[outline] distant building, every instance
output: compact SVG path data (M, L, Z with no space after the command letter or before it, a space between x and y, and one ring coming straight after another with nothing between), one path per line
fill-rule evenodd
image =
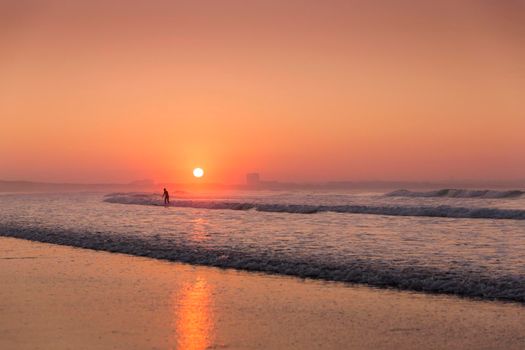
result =
M260 183L260 177L259 173L248 173L246 176L246 182L248 186L258 186Z

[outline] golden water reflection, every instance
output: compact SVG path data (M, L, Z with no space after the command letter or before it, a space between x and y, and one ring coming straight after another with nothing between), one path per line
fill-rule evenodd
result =
M194 282L186 283L179 292L174 292L172 297L175 308L175 322L174 326L176 349L193 350L203 350L208 348L212 343L214 336L214 322L212 292L211 287L203 277L198 277Z
M193 241L198 242L202 242L206 240L207 238L207 229L208 221L205 219L201 217L197 217L192 220L192 229L190 239Z

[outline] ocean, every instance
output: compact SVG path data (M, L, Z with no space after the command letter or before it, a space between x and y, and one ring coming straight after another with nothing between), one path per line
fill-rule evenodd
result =
M402 190L390 192L308 191L228 191L213 193L199 193L173 192L169 208L162 205L161 193L72 193L0 194L0 235L50 243L121 253L193 264L285 275L429 293L446 293L471 298L525 303L525 193L520 191L476 191L459 189L422 192Z

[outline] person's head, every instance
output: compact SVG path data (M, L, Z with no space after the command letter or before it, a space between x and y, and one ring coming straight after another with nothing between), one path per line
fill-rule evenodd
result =
M166 188L162 189L165 191L163 192L167 192Z

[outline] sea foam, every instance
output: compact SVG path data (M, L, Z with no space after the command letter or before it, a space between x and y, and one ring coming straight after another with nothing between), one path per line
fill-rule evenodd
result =
M182 244L162 237L152 236L117 235L98 231L76 231L54 228L22 226L11 224L0 224L0 235L62 245L113 252L193 264L262 272L333 281L367 284L371 286L434 293L443 293L475 298L504 300L525 303L525 279L523 275L503 274L493 274L481 271L475 272L471 271L468 265L444 269L427 266L394 263L390 261L355 257L339 262L298 255L282 255L265 250L240 250L233 247L204 247Z

